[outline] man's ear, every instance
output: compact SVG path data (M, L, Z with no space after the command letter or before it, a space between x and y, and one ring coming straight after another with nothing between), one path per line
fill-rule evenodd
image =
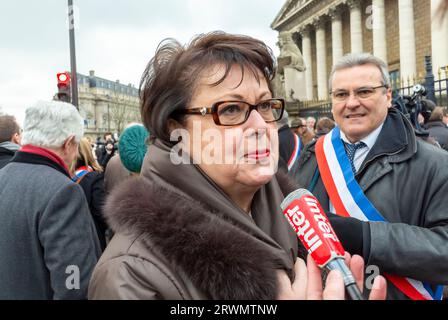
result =
M14 143L18 145L21 145L21 135L19 133L15 133L12 137L11 141Z
M393 103L393 95L392 90L391 88L387 88L387 92L386 93L387 99L389 103L389 107L387 108L391 108Z
M72 144L75 145L76 145L75 140L75 136L73 135L69 137L65 140L65 141L63 145L64 152L70 148Z

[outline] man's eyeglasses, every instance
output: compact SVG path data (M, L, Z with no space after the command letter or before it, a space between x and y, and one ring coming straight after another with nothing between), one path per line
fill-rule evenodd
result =
M379 85L381 86L371 87L369 86L363 87L353 90L354 96L359 99L364 100L362 99L367 99L374 95L376 91L376 89L381 88L388 88L388 86L386 85ZM334 102L344 102L349 99L350 93L350 92L346 90L337 90L330 93L332 98Z
M243 101L222 101L214 103L211 107L195 108L179 110L180 113L187 114L195 114L204 115L211 114L216 125L227 126L233 126L242 124L247 121L252 110L256 110L267 123L279 121L284 113L285 103L283 99L276 98L274 99L264 100L255 105L253 105Z

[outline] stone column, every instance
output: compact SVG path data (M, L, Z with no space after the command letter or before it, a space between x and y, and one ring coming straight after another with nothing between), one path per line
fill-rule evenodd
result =
M443 20L439 18L432 18L435 17L440 17L440 12L438 10L443 0L431 0L431 25L432 47L432 60L434 73L436 78L440 67L448 66L448 11L444 16Z
M399 18L400 52L400 75L402 79L406 82L408 78L411 79L415 76L417 72L416 65L417 67L416 58L415 29L414 28L414 19L413 0L398 0L399 12ZM422 60L421 63L425 63Z
M384 61L386 64L388 63L387 56L386 23L385 16L385 5L384 0L372 0L373 30L373 54Z
M316 37L316 54L317 74L318 96L318 100L328 100L328 88L327 84L328 80L326 59L327 55L326 50L325 27L325 21L323 17L319 17L313 21L315 27Z
M302 37L302 52L305 65L306 93L307 100L311 100L314 98L313 93L313 88L312 55L311 45L310 32L310 26L306 26L299 31Z
M343 45L342 22L340 8L336 7L329 10L329 15L332 21L332 60L334 66L343 55Z
M349 0L347 3L350 9L350 24L351 46L351 53L358 53L363 52L363 43L362 28L363 28L360 0Z

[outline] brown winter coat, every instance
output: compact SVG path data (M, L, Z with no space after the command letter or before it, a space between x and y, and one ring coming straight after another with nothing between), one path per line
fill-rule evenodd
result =
M257 191L252 206L252 218L240 208L195 165L172 165L169 156L169 148L156 141L149 149L142 170L142 177L126 181L114 190L107 203L105 211L111 226L116 233L100 260L94 271L89 288L89 299L274 299L277 294L277 282L275 269L284 269L293 278L293 266L298 254L298 244L296 236L282 215L279 205L289 190L284 182L282 191L277 177Z

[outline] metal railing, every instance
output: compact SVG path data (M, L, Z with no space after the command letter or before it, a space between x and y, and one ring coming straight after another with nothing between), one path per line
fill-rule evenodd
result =
M304 101L292 103L287 103L287 109L289 104L291 104L291 107L296 108L299 116L305 118L309 117L313 117L317 119L324 117L328 117L332 119L333 118L331 110L332 109L331 100L321 101L317 100L315 101Z

